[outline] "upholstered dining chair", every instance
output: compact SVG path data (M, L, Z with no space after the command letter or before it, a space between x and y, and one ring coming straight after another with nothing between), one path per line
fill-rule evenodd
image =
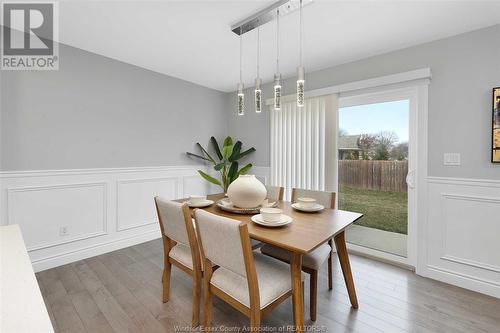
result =
M325 243L310 253L303 256L302 270L310 275L310 317L312 321L316 321L317 303L317 286L318 272L325 260L328 260L328 287L330 291L333 287L332 264L332 258L333 240L329 239L328 244ZM318 203L327 208L335 209L336 194L332 192L317 191L293 188L292 191L292 202L296 202L299 197L308 197L316 199ZM290 252L273 246L269 244L266 244L260 248L262 253L283 261L289 263L290 261Z
M197 208L194 214L201 255L206 268L204 274L204 325L207 329L211 325L212 295L215 295L251 319L250 324L253 332L257 332L260 326L261 318L279 304L292 295L292 286L289 266L273 258L252 251L247 225L235 220L219 216ZM212 264L219 266L216 270L212 270Z
M194 226L187 203L180 203L163 199L159 197L155 197L155 202L163 241L164 255L164 266L162 282L163 284L163 302L166 303L169 299L171 267L173 265L190 275L193 279L192 314L192 326L195 327L199 325L200 304L202 276L202 267L198 243Z
M267 198L271 200L283 200L284 191L284 187L274 186L269 185L265 185L267 192Z

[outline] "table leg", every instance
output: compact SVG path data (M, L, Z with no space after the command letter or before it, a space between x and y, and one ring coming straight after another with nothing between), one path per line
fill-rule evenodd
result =
M291 277L293 296L292 294L293 304L293 308L294 324L296 328L296 332L303 332L304 328L304 311L303 294L301 274L302 274L302 254L293 252L291 258Z
M334 239L338 255L344 278L351 304L353 308L358 308L358 303L354 283L351 269L347 250L346 245L344 231L340 232Z

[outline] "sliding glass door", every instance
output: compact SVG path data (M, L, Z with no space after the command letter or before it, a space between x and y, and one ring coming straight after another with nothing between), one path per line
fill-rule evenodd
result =
M346 238L353 249L373 255L394 259L403 263L408 263L409 235L409 210L411 203L408 198L412 195L411 179L414 161L412 161L412 139L410 121L412 114L412 96L405 91L392 91L351 96L340 99L338 115L338 203L340 209L363 213L364 217L346 231Z

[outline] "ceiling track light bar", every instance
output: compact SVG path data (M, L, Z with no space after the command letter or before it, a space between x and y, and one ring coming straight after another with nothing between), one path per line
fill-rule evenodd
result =
M266 23L276 19L279 11L279 16L285 16L297 10L299 10L300 6L300 0L280 0L267 7L232 25L231 29L236 35L241 35L250 31ZM314 0L302 0L302 5L303 7L311 3Z

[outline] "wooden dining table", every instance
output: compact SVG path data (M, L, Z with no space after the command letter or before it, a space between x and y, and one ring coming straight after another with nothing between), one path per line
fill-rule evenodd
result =
M319 212L311 213L302 212L293 209L290 202L278 201L277 206L282 209L283 213L293 218L293 222L285 226L275 228L265 227L251 222L251 215L238 214L224 211L215 204L202 209L217 215L234 219L246 224L251 238L286 250L291 252L291 259L290 263L291 271L294 325L297 331L304 331L304 310L301 272L302 266L302 257L311 252L324 243L333 238L335 244L352 308L359 308L345 240L345 229L363 216L363 214L335 209L325 209ZM216 202L224 197L224 194L213 194L206 197ZM188 199L178 199L179 203Z

